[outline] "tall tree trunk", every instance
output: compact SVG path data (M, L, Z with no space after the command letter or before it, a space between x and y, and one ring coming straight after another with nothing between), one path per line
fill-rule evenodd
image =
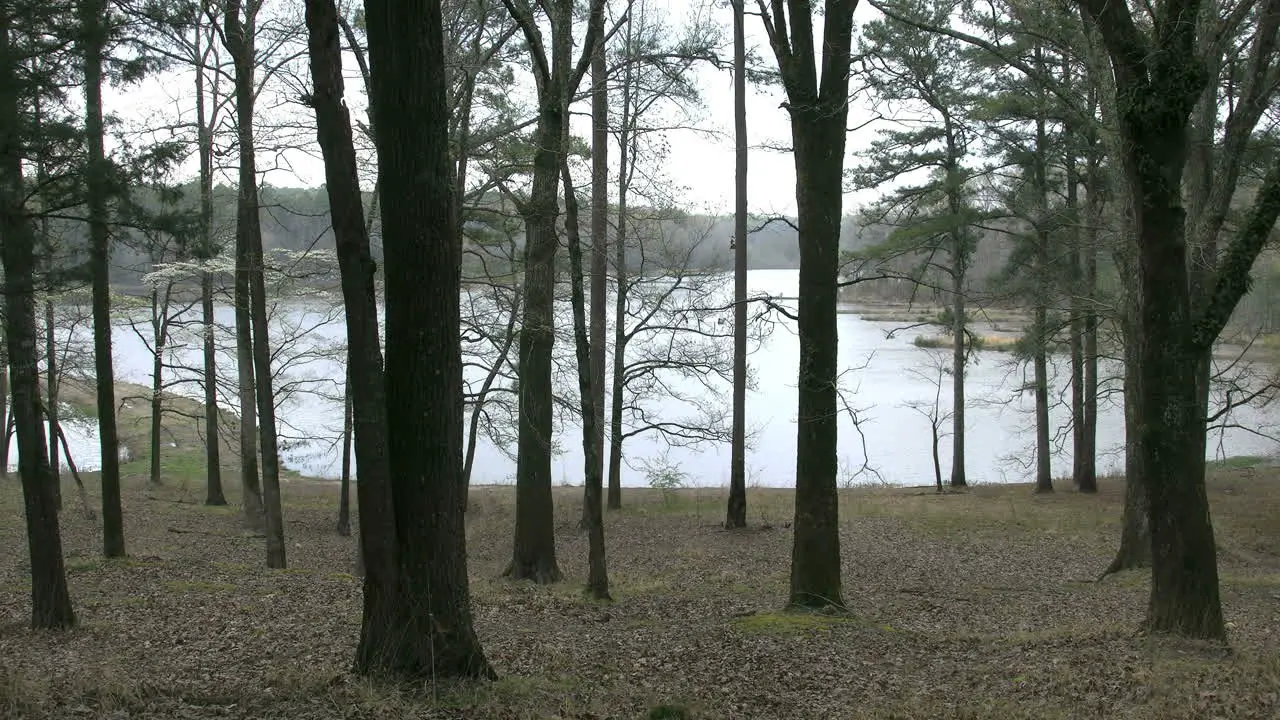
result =
M551 74L551 86L543 90L536 138L530 197L521 209L526 229L523 318L519 342L519 422L516 490L516 515L512 559L504 574L514 579L530 579L540 584L558 581L562 576L556 560L551 466L551 448L553 429L552 353L554 344L554 302L555 258L559 243L555 222L559 214L557 190L567 112L562 95L563 79Z
M203 372L205 424L206 472L206 505L223 506L227 504L222 485L221 473L219 408L217 387L216 332L212 273L206 270L201 273L201 293L203 353ZM206 262L212 260L216 252L213 230L213 138L205 102L205 77L203 63L196 67L196 98L200 191L200 258ZM202 20L197 22L194 35L194 55L202 60L208 56L210 47L201 45L204 34L204 25Z
M8 364L12 375L12 411L17 431L20 475L22 481L31 574L32 628L68 628L76 623L66 583L57 509L49 472L47 449L41 419L38 369L37 326L34 275L36 269L35 235L24 206L23 149L21 106L17 68L20 60L9 42L12 30L11 5L0 6L0 238L0 257L4 272L4 322Z
M626 241L628 201L631 167L631 142L633 63L626 63L623 70L622 97L622 110L618 126L619 165L617 211L614 241L615 304L614 309L614 348L612 370L609 464L606 507L611 510L620 510L622 506L621 477L623 434L623 411L625 400L625 359L628 340L627 327L627 297L629 290L627 271ZM631 43L631 17L627 16L627 45Z
M240 453L240 471L243 502L243 518L250 527L262 529L265 522L258 468L258 440L255 381L253 365L251 318L250 310L249 257L247 245L237 232L236 243L236 262L234 290L239 409L240 413L239 439Z
M103 54L106 37L104 18L107 9L104 0L88 0L80 3L85 83L85 130L88 152L86 170L87 209L89 222L96 387L100 448L100 479L102 484L104 556L121 557L125 555L119 467L119 446L115 407L109 266L110 260L110 234L108 224L109 167L105 156L102 111Z
M45 302L46 364L46 391L45 412L48 423L49 457L50 477L54 492L57 510L62 511L63 505L60 477L59 442L57 431L59 424L59 368L57 358L56 325L53 301L50 299Z
M559 153L564 115L557 102L551 101L541 110L534 162L532 195L523 211L526 227L523 318L519 342L519 429L516 488L516 515L512 559L504 574L514 579L531 579L539 583L556 582L562 577L556 560L551 472L551 450L553 419L551 374L554 339L554 266L558 240L555 224L559 212L556 187L560 160Z
M1051 469L1051 450L1050 439L1047 364L1047 353L1048 335L1046 302L1038 297L1034 310L1035 344L1033 350L1033 375L1036 435L1036 464L1035 489L1037 493L1053 492ZM1043 294L1042 290L1036 292Z
M1036 438L1036 461L1035 492L1040 493L1054 492L1051 469L1050 425L1047 363L1050 339L1047 319L1051 273L1050 233L1048 228L1050 191L1048 180L1048 164L1049 142L1046 127L1046 101L1041 91L1035 121L1035 151L1031 160L1036 202L1034 273L1034 341L1032 351ZM1042 48L1037 44L1035 51L1038 65L1043 66Z
M380 344L374 261L370 253L369 226L365 224L349 116L344 102L338 15L334 0L306 0L306 14L318 140L325 160L326 184L332 216L347 323L348 359L347 394L360 480L356 487L361 515L358 534L359 566L364 578L364 612L355 668L361 674L416 673L421 658L413 655L415 639L403 631L410 610L400 584L397 521L392 492L387 395ZM446 485L449 480L418 476L408 482L434 481L436 486ZM369 28L372 36L385 29L381 25ZM432 510L448 513L448 506Z
M604 449L606 361L608 246L608 147L609 143L608 72L605 50L605 43L601 40L591 58L592 119L591 241L590 298L590 362L591 386L595 394L593 406L595 413L595 456L600 476L604 475ZM586 506L590 505L589 489L584 489L584 521L588 521Z
M383 216L387 344L385 382L388 426L397 427L388 443L404 622L390 629L401 636L397 673L414 677L495 676L473 630L467 572L461 473L463 410L460 335L461 250L455 224L438 220L453 217L450 188L452 183L444 79L444 36L439 3L366 3L378 168L386 206L397 209ZM362 535L371 523L362 517Z
M259 210L254 131L255 56L254 39L257 12L263 0L249 0L246 6L239 0L229 0L225 12L225 39L235 67L235 89L239 162L237 214L237 250L242 248L248 277L249 315L251 327L251 349L258 423L258 440L261 453L261 498L266 530L267 564L268 568L285 568L286 556L279 479L279 462L265 284L264 254ZM240 18L242 7L246 10L245 19Z
M1137 424L1151 528L1152 576L1147 619L1149 630L1205 638L1224 638L1215 544L1205 485L1205 418L1200 403L1199 375L1214 340L1247 285L1248 272L1277 216L1259 217L1259 236L1232 246L1232 267L1223 267L1215 296L1198 319L1193 316L1188 269L1186 213L1182 203L1182 181L1187 157L1189 116L1204 91L1207 78L1196 36L1196 17L1201 8L1196 0L1161 5L1154 23L1160 31L1144 38L1126 7L1113 7L1100 0L1079 0L1083 12L1101 33L1112 61L1126 191L1133 200L1140 290ZM1280 204L1280 169L1275 172L1258 195Z
M352 381L349 351L348 356L348 368L346 380L344 387L344 419L342 437L342 446L339 509L337 528L338 533L344 537L350 535L350 492L353 424L352 389ZM350 202L349 198L344 201Z
M150 484L161 485L161 452L163 421L163 356L167 331L166 322L164 316L167 312L167 297L162 304L157 289L153 289L151 297L152 326L153 330L153 361L150 430Z
M970 253L970 246L967 227L953 226L950 233L951 276L952 282L952 330L953 339L952 374L952 462L950 483L952 487L967 487L965 467L965 372L967 357L966 277ZM949 211L954 221L965 215L962 193L964 179L959 166L965 152L960 144L950 113L944 112L947 150L946 163L946 193Z
M1150 515L1153 577L1147 620L1152 629L1200 637L1223 637L1225 630L1221 609L1215 546L1205 487L1205 417L1200 413L1198 371L1209 350L1198 350L1190 344L1191 312L1188 290L1185 248L1180 241L1185 221L1179 201L1172 192L1167 198L1143 198L1143 204L1151 204L1139 218L1139 255L1142 272L1141 296L1138 422Z
M1122 519L1121 541L1117 554L1102 575L1150 566L1151 546L1148 503L1145 476L1142 470L1141 436L1138 424L1139 385L1141 381L1139 348L1136 335L1137 327L1137 298L1131 294L1126 301L1120 321L1124 346L1124 400L1126 448L1125 459L1125 491Z
M952 373L952 461L950 483L951 487L967 487L967 481L965 466L965 386L967 351L967 328L965 286L968 252L964 231L952 231L952 332L953 338ZM955 216L961 210L957 189L948 191L952 197L952 212Z
M1080 451L1083 461L1079 467L1077 483L1082 492L1093 493L1097 491L1097 436L1099 351L1098 347L1097 282L1097 267L1096 232L1091 230L1087 245L1084 266L1085 301L1086 307L1084 318L1084 388L1083 443Z
M595 600L610 600L606 559L602 501L603 467L600 461L597 422L601 419L596 410L598 396L592 384L591 349L588 338L581 245L578 223L578 205L567 160L561 167L565 196L567 241L570 261L571 295L579 387L583 423L582 427L585 471L585 494L584 513L589 545L587 590Z
M819 107L816 103L803 107L792 97L791 119L796 175L800 262L799 277L798 332L800 349L797 422L795 515L789 605L800 607L843 606L841 579L837 481L838 417L837 395L838 365L837 301L843 165L847 105L842 102L832 107Z
M747 205L748 143L746 123L745 0L733 0L734 65L735 181L734 263L734 335L732 421L730 484L725 526L730 529L746 527L747 522L746 476L745 463L747 357Z

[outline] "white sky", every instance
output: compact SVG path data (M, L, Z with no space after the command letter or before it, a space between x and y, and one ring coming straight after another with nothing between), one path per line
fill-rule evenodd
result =
M664 166L665 174L676 184L688 189L680 194L690 211L732 212L734 166L733 143L733 99L731 74L703 65L698 72L705 108L698 113L697 127L715 133L676 130L669 133L670 152ZM789 153L759 148L763 145L790 146L788 114L778 106L783 100L781 88L759 89L748 86L748 132L752 149L749 156L748 201L751 212L766 214L795 214L793 158ZM188 122L194 118L193 79L190 73L174 73L151 78L138 86L108 89L105 99L108 112L116 114L130 127L171 126L179 117ZM317 186L323 183L323 167L310 130L302 132L310 147L269 154L259 160L263 183L278 186ZM344 72L347 76L347 100L356 119L364 119L364 88L351 57L344 58ZM772 55L759 16L747 16L746 25L748 46L754 46L758 54L772 62ZM669 24L678 25L693 8L689 0L647 0L666 12ZM865 148L876 133L874 125L848 135L848 152L853 153ZM283 113L307 112L296 103L283 110L270 110L281 98L264 94L259 100L259 110L277 118ZM859 127L871 116L862 98L853 99L849 127ZM724 23L726 42L731 42L731 10L727 6L714 8L712 17ZM874 190L846 195L845 213L874 198ZM589 119L579 115L574 119L574 131L586 138L589 134ZM860 25L878 14L868 5L861 5L855 16ZM194 176L197 167L194 158L179 171L180 177ZM611 145L611 164L616 160L617 148ZM296 70L306 74L305 57ZM296 90L287 90L283 97L296 96ZM234 173L224 174L227 181L233 181Z

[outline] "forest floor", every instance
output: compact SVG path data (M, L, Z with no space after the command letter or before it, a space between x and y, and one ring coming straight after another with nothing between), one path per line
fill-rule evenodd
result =
M62 524L69 583L80 626L64 633L29 631L30 587L20 488L15 478L0 482L0 710L2 718L641 718L660 705L684 707L693 718L1276 718L1280 712L1280 473L1259 459L1240 459L1214 467L1209 485L1220 552L1221 587L1231 635L1229 647L1145 636L1139 630L1148 595L1148 574L1134 571L1095 581L1117 543L1122 483L1107 480L1096 497L1061 488L1053 495L1033 495L1028 485L981 485L964 492L938 494L927 488L855 488L840 493L845 616L784 613L791 542L791 491L750 488L748 530L723 531L724 489L624 490L624 509L606 516L613 603L601 604L584 598L586 536L577 529L582 489L556 487L556 536L564 583L544 587L500 578L510 554L514 493L511 487L473 487L468 514L469 561L478 634L500 680L390 690L349 674L361 617L360 581L354 576L355 540L336 534L337 484L287 477L284 488L289 570L265 570L263 540L241 527L233 473L227 472L230 507L206 507L198 447L178 433L166 454L164 485L148 485L145 456L124 465L127 560L102 559L100 523L87 519L68 478ZM96 476L86 475L91 502L97 506Z

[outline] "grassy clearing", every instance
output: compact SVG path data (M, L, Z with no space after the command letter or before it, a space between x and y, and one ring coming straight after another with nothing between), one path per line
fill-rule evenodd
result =
M748 489L750 528L729 532L720 527L726 495L722 489L624 490L624 510L605 519L614 603L597 603L584 596L586 537L578 528L580 488L555 488L557 546L566 582L545 588L500 577L510 556L514 488L473 487L468 515L468 548L476 628L501 678L498 682L389 688L348 673L361 621L360 581L352 575L356 542L335 533L337 485L293 479L284 488L290 570L266 571L263 542L240 528L233 482L230 511L204 509L201 478L181 474L190 467L172 447L163 460L181 468L158 488L147 484L145 472L131 472L125 480L125 518L130 560L100 560L100 527L74 511L62 515L70 588L82 626L65 634L30 633L25 538L17 482L0 483L0 543L12 550L0 560L0 717L42 718L517 718L622 717L767 718L1274 718L1279 710L1280 660L1276 655L1276 604L1280 599L1280 473L1265 464L1238 459L1212 467L1209 489L1221 554L1222 589L1234 650L1147 637L1137 632L1150 585L1142 572L1093 581L1113 551L1123 495L1122 483L1104 480L1099 495L1034 495L1028 486L986 486L941 494L923 488L861 488L840 491L845 615L786 613L793 502L790 490Z

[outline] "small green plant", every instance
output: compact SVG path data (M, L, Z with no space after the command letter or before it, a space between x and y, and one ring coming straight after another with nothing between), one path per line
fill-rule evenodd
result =
M647 716L649 720L688 720L693 717L690 712L684 707L680 705L672 705L664 704L653 707L649 712Z
M654 460L645 460L644 465L646 481L650 487L661 491L664 504L668 504L674 491L684 487L688 479L688 474L680 468L679 464L671 461L665 454L661 458Z

